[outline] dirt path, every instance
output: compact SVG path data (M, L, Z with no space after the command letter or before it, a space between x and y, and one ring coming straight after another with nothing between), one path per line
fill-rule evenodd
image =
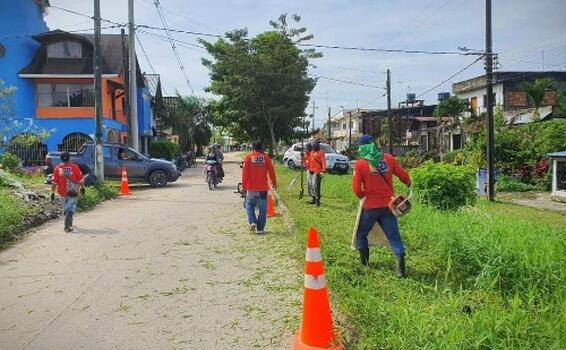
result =
M300 315L300 266L286 257L284 247L292 237L286 231L280 219L270 221L271 229L264 237L248 234L241 199L233 193L239 176L237 164L226 164L227 179L216 192L208 191L199 169L191 169L176 183L159 190L144 188L134 189L132 196L103 204L95 210L78 216L75 220L80 232L73 234L63 233L61 221L46 224L23 241L0 253L0 349L288 349L293 331L297 326Z

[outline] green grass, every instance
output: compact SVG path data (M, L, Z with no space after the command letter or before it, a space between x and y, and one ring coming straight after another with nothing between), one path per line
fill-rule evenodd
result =
M21 222L25 212L25 210L17 198L13 197L8 190L0 188L0 244L12 240L14 235L21 227Z
M351 177L327 175L323 181L322 208L315 208L298 199L299 183L288 193L287 186L297 173L278 166L279 193L300 233L296 243L298 252L303 248L307 227L316 226L319 230L333 305L347 318L349 331L345 339L352 349L560 349L566 347L566 286L564 282L566 270L566 215L507 204L481 201L475 206L452 212L443 212L416 204L410 214L400 220L401 231L406 246L409 278L401 281L394 276L394 259L390 251L372 247L370 268L361 268L357 253L350 249L351 234L358 202L351 192Z

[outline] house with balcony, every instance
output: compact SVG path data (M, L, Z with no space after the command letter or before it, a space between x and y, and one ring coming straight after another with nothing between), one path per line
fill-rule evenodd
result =
M0 152L8 151L19 156L25 165L42 165L46 153L50 151L76 151L86 142L94 139L95 120L93 59L94 55L94 35L70 33L59 30L49 31L43 18L50 1L23 0L9 3L5 1L0 3L0 32L20 34L0 41L3 53L0 57L0 78L6 86L16 87L10 119L24 127L9 129L0 142ZM127 111L127 98L125 82L127 73L126 38L118 34L102 34L101 45L103 142L128 142L131 136ZM146 81L137 65L138 77L135 87L137 92L138 114L138 130L143 152L147 151L147 145L153 136L151 98ZM34 144L22 146L14 142L20 134L34 134L37 130L47 131L47 138L37 140Z
M347 150L351 144L356 145L361 133L361 117L363 112L366 112L370 110L354 109L343 109L332 117L331 118L331 144L339 153Z
M566 90L566 71L524 72L509 71L507 72L499 71L493 73L493 96L494 106L501 109L506 122L516 125L532 122L534 109L531 105L528 96L523 90L521 86L524 82L533 82L538 79L548 78L554 81L556 89ZM485 75L452 84L452 91L459 97L468 101L471 109L475 114L479 115L487 112L487 92ZM554 90L548 90L545 95L542 105L539 109L540 120L548 120L554 117L554 110L557 103L557 92Z

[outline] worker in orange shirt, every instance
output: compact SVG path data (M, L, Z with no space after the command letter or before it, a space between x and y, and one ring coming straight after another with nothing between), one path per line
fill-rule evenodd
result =
M242 186L246 193L246 207L251 233L263 234L265 229L266 221L267 201L268 191L270 190L269 181L270 179L274 190L276 189L277 183L273 164L269 156L264 153L261 141L253 141L253 151L245 157L242 168ZM256 217L256 206L259 210L259 214Z
M312 142L312 152L309 161L309 194L312 198L309 204L314 204L318 207L320 206L321 190L321 186L322 176L326 169L326 162L325 155L324 151L320 147L320 141L316 140Z

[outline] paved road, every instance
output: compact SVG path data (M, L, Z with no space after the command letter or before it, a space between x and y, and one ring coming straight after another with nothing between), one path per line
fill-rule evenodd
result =
M15 246L0 252L0 349L247 349L254 348L287 349L300 312L300 291L297 281L302 271L295 264L270 251L277 233L260 237L248 233L240 200L233 192L239 176L237 164L226 164L227 179L216 192L209 192L199 169L191 169L176 183L162 189L134 188L132 196L105 203L93 211L78 215L76 222L80 232L72 234L63 233L61 221L49 223Z

